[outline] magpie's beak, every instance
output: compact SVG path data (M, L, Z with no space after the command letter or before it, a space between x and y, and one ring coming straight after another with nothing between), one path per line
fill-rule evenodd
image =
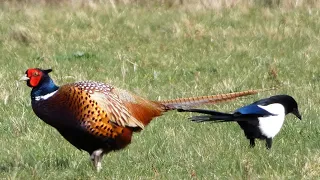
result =
M298 118L301 120L302 120L301 114L299 113L298 109L294 109L292 113L293 114Z
M26 76L28 75L26 74L20 78L20 81L28 81L30 78Z

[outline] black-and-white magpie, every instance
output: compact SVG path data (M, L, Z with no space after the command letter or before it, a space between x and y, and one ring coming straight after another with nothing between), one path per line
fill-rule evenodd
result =
M250 141L250 147L255 147L255 139L266 140L266 148L270 149L272 145L272 139L277 135L280 130L282 126L284 121L285 115L291 113L301 120L301 116L298 109L298 105L295 99L288 95L276 95L268 98L262 99L251 104L238 109L232 114L228 113L224 113L210 110L198 109L179 109L178 112L196 112L205 114L209 115L199 116L195 116L191 117L191 120L197 122L213 121L218 122L229 122L236 121L244 131L245 135Z

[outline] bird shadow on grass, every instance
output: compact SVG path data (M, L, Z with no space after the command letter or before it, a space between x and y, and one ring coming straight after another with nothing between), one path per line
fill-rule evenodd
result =
M0 174L3 173L5 173L13 171L15 169L24 169L37 168L37 167L42 169L49 170L55 169L58 170L63 170L71 167L71 164L69 160L65 158L53 158L55 159L50 158L41 162L37 161L27 162L28 163L17 162L13 162L15 161L2 163L0 165Z

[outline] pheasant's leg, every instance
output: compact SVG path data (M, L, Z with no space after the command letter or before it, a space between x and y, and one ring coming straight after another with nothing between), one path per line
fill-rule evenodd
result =
M104 153L102 149L97 149L99 150L96 150L91 154L90 159L92 160L93 164L97 171L98 173L102 168L101 161L103 156L103 152Z

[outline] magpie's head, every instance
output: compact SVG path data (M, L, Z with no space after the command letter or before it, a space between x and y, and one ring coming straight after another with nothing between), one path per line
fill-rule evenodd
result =
M295 115L295 116L301 120L302 120L301 114L300 113L298 109L298 105L295 99L292 97L288 95L275 95L277 96L272 96L271 99L275 100L273 101L279 103L283 105L285 109L285 113L287 114L291 113Z

